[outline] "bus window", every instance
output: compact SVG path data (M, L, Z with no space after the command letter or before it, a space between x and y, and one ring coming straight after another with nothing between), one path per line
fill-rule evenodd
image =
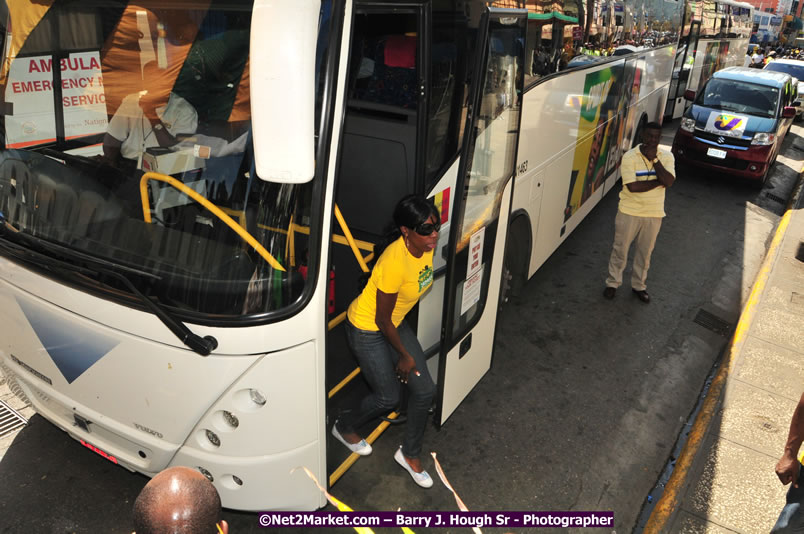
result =
M516 133L519 129L521 99L519 73L522 69L521 57L511 36L521 31L520 28L501 26L490 31L488 42L488 60L483 88L480 97L480 105L473 134L473 150L471 162L467 167L468 178L465 185L464 200L461 213L456 214L456 220L460 221L455 246L456 254L466 250L475 234L489 232L485 239L491 239L493 235L491 228L499 217L500 197L515 164L516 142ZM460 332L475 321L484 307L485 302L479 302L455 314L452 333ZM493 247L486 246L482 262L489 266ZM489 271L482 274L482 287L487 289L489 281Z
M32 1L12 4L9 14L10 44L3 72L6 101L13 111L4 115L4 149L0 154L0 209L15 228L143 273L132 280L142 293L198 318L216 321L283 310L299 300L305 285L304 270L310 240L318 239L310 229L313 183L294 187L259 181L254 170L250 122L249 69L251 1L189 0L176 5L150 0L133 3L41 3ZM108 297L128 302L129 287L107 279L90 290L112 286ZM322 2L321 35L327 35L329 2ZM48 209L38 209L33 200L42 197ZM315 102L321 105L322 82ZM188 191L200 196L202 201L193 199Z
M430 90L429 101L426 161L426 185L428 190L433 184L433 180L441 175L444 167L456 156L461 145L463 130L461 110L465 104L466 93L464 89L467 69L466 61L467 53L466 20L458 17L450 10L440 11L434 5L430 63Z

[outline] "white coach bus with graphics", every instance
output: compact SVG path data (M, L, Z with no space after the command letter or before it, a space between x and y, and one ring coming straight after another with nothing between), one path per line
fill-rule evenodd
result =
M679 42L665 115L669 119L679 119L690 104L684 100L684 91L689 90L696 91L703 86L716 71L733 66L743 66L753 27L753 16L754 8L750 3L731 0L720 0L709 2L699 2L692 0L686 0L684 4L683 29Z
M354 460L327 433L344 400L366 387L344 342L341 321L398 199L411 192L434 198L443 224L435 257L435 282L411 316L437 382L434 424L442 425L490 368L499 302L531 276L616 182L622 153L635 144L641 124L663 117L681 24L680 3L663 0L598 1L590 13L585 2L414 0L163 0L119 1L17 0L0 3L3 32L0 174L0 368L15 392L90 451L127 469L151 476L172 465L193 466L213 481L226 508L315 510L326 501L298 466L305 467L332 486ZM372 442L388 424L405 418L394 412L372 433Z

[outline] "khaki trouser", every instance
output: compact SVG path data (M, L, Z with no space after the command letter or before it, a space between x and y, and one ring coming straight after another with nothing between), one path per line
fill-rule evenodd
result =
M662 217L640 217L624 214L618 210L615 220L615 233L613 246L608 269L609 275L606 280L606 286L617 288L622 284L622 275L625 268L631 243L636 239L636 248L633 259L631 285L634 290L641 291L646 289L646 282L651 256L662 221Z

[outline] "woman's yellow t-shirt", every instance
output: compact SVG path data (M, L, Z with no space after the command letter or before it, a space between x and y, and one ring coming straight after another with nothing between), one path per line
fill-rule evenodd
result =
M349 306L347 314L348 320L359 330L377 331L376 318L377 289L385 293L398 295L391 319L394 326L399 326L406 315L433 282L433 251L426 252L419 258L414 257L405 246L404 238L401 237L386 248L376 263L366 286L362 292Z

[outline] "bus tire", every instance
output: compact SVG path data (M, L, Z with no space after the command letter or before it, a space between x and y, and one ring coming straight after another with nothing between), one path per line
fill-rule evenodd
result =
M504 262L502 303L507 302L511 296L518 296L527 279L531 245L531 233L529 221L525 215L517 215L512 221L509 228Z

